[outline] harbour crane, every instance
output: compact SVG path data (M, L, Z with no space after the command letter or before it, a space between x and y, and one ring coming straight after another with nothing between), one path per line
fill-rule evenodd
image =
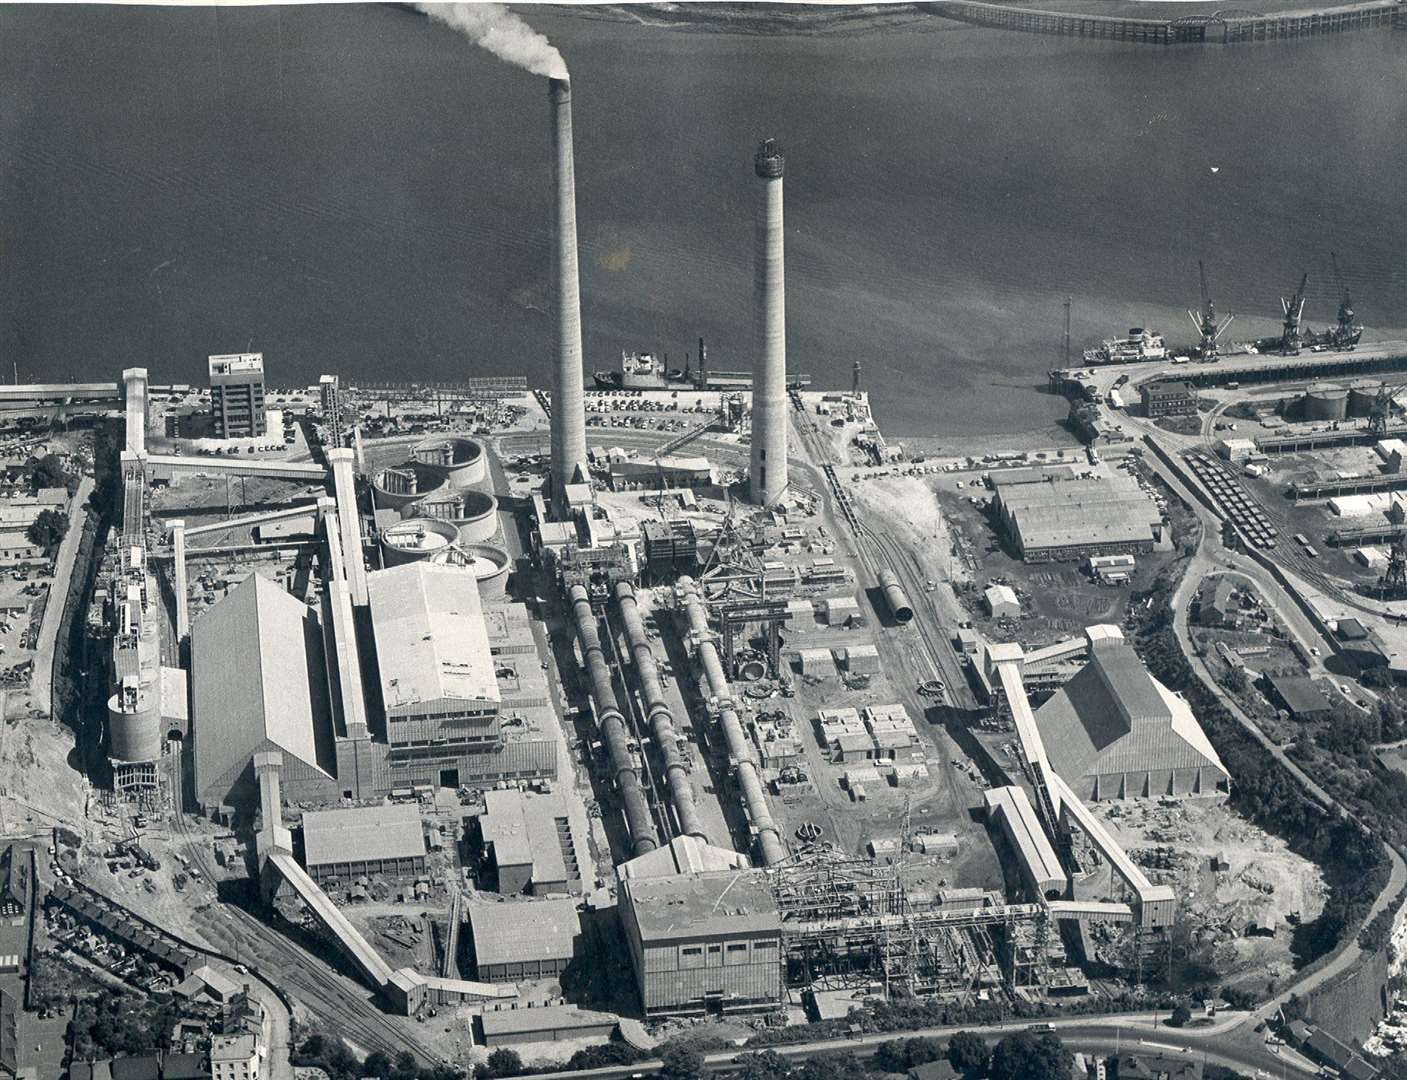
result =
M1332 334L1333 343L1336 347L1345 348L1356 345L1363 331L1363 326L1354 324L1355 314L1350 293L1341 276L1335 253L1331 251L1331 263L1340 295L1340 300L1337 315L1337 325Z
M1186 312L1200 335L1198 350L1200 358L1204 360L1212 360L1217 358L1219 339L1236 316L1231 313L1219 327L1213 303L1210 296L1203 262L1198 260L1201 294L1201 313L1200 317L1190 309Z
M1385 381L1380 386L1373 399L1368 418L1368 431L1379 439L1385 436L1395 400L1398 394L1407 389L1407 382L1390 387Z
M1295 353L1300 350L1302 343L1301 320L1306 300L1308 276L1305 272L1294 295L1288 299L1280 297L1284 314L1282 349L1285 353Z

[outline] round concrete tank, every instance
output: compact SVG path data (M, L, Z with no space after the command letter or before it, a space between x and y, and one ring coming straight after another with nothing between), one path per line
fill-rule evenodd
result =
M462 497L461 516L454 522L458 525L460 539L469 544L489 542L499 533L498 502L491 494L471 488L460 493Z
M502 599L506 594L506 586L513 559L506 550L493 544L476 543L461 545L459 550L470 557L471 561L467 566L475 575L482 600Z
M759 660L744 661L739 670L739 678L744 681L753 681L761 679L766 675L767 669L765 663Z
M1349 391L1345 386L1329 383L1319 383L1310 386L1306 391L1303 401L1303 414L1305 419L1320 421L1346 419L1347 413Z
M482 442L464 437L452 436L428 440L415 446L411 456L413 462L437 470L453 488L464 488L487 479L487 459Z
M1357 418L1366 417L1371 415L1374 403L1382 384L1380 380L1362 379L1356 381L1350 385L1347 405L1347 416Z
M445 553L458 539L458 529L450 523L428 518L412 518L397 523L382 532L380 542L384 561L387 566L392 566L430 559Z
M412 461L402 465L385 468L374 476L371 486L376 509L399 509L448 488L448 482L443 473L435 468Z
M114 694L108 699L109 756L112 760L122 762L140 762L160 759L162 735L160 712L155 694L143 689L138 694L135 710L124 711L120 703L121 694Z
M909 623L913 617L912 606L894 574L886 569L879 572L878 580L891 613L896 621L901 624Z

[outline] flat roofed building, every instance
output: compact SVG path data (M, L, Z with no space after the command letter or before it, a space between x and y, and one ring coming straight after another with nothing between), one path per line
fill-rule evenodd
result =
M253 573L192 625L193 728L197 801L205 808L257 804L257 790L251 765L254 753L274 749L283 754L283 786L290 801L336 797L335 754L322 630L314 612L267 578Z
M627 861L616 868L617 876L623 880L627 878L669 877L685 874L748 869L753 865L746 854L715 846L691 835L681 835L674 838L666 845Z
M575 901L568 897L512 903L481 904L470 907L469 917L478 978L483 981L500 982L552 977L560 974L575 955L580 934L580 925Z
M582 1009L574 1005L563 1004L539 1007L486 1009L481 1016L485 1046L494 1047L527 1042L539 1042L608 1036L615 1031L619 1019L613 1014Z
M379 875L405 881L424 874L426 867L426 845L418 807L414 804L389 804L378 806L306 812L303 816L304 859L309 875L317 882L349 881L357 877Z
M215 1035L211 1037L210 1060L212 1080L260 1080L260 1060L258 1040L251 1034Z
M1140 389L1146 415L1151 418L1192 415L1196 414L1198 401L1195 387L1185 381L1163 380L1144 384Z
M262 353L246 353L209 356L208 368L215 438L261 437L266 433L264 370Z
M1035 712L1035 718L1052 767L1080 798L1087 801L1143 797L1215 795L1229 792L1230 776L1185 701L1154 680L1130 645L1115 639L1092 642L1089 663Z
M499 742L499 689L475 576L464 568L413 563L368 574L367 584L388 738L391 747L490 746Z
M1116 476L1103 479L1089 479L1018 485L997 490L998 516L1018 554L1027 562L1083 560L1093 555L1150 552L1162 535L1161 511L1132 478Z
M533 799L514 787L506 790L489 790L484 793L485 809L479 818L481 834L486 852L491 852L498 872L498 892L517 893L530 891L535 895L567 892L569 887L569 876L563 850L563 838L557 821L545 806L534 805Z
M764 871L737 870L642 878L629 874L620 876L618 909L634 965L642 1006L647 1016L774 1008L782 998L781 919Z

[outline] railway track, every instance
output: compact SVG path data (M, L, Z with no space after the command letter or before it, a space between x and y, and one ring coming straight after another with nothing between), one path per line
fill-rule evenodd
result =
M219 903L218 911L229 920L240 951L254 953L258 946L280 958L280 971L264 972L255 963L245 962L250 971L272 987L276 985L300 999L310 1012L325 1022L332 1033L343 1034L365 1052L380 1051L393 1057L407 1049L426 1062L440 1060L429 1048L389 1020L361 993L351 991L344 985L344 976L292 943L286 937L236 905ZM220 877L205 853L204 837L190 829L182 811L183 801L181 757L176 755L172 787L173 801L172 825L174 832L186 841L190 860L212 886Z

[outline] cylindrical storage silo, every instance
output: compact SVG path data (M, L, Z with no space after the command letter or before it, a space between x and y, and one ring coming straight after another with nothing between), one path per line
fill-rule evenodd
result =
M1341 420L1346 418L1349 392L1345 386L1329 383L1316 383L1308 388L1303 399L1303 415L1306 420L1323 421Z
M161 756L162 729L158 696L144 688L136 692L135 698L121 689L108 699L109 759L119 762L140 762L158 760Z
M1382 385L1381 381L1370 379L1360 379L1350 385L1347 406L1347 416L1354 418L1360 418L1370 416L1373 410L1373 406Z
M458 531L455 526L446 522L425 518L413 518L399 522L383 531L380 540L383 557L386 567L431 559L446 552L458 539Z

